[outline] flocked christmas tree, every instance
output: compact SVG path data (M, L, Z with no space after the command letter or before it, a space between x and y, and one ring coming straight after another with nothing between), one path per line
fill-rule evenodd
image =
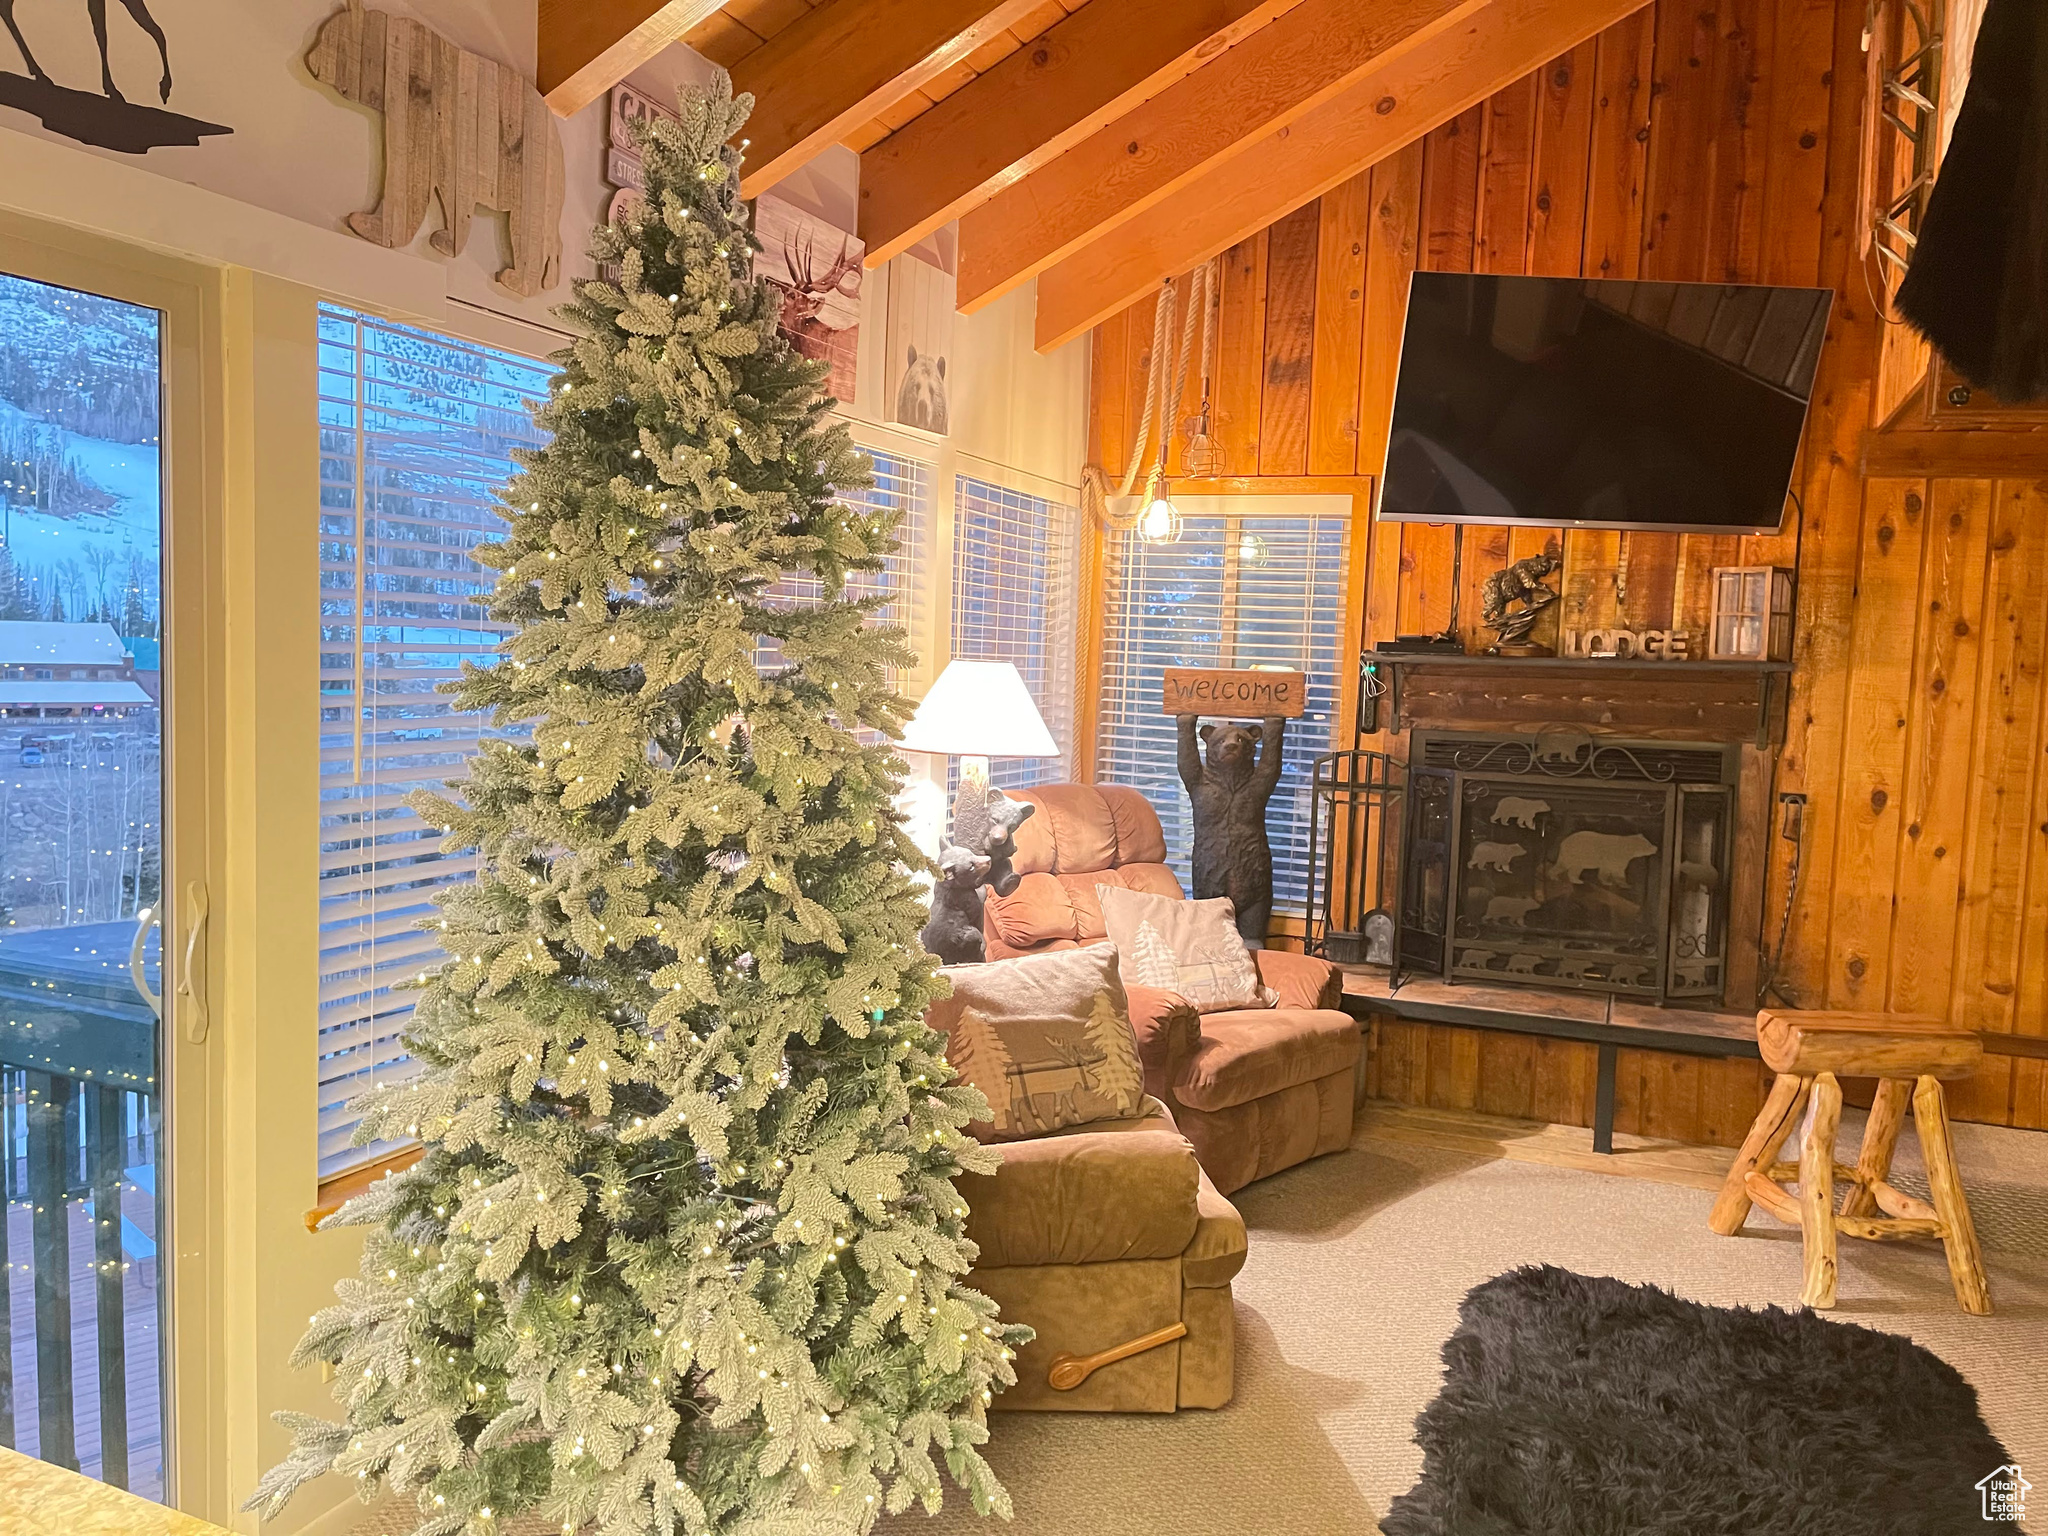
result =
M972 1258L954 1175L995 1165L960 1129L988 1111L950 1072L922 1010L943 985L916 939L925 911L905 868L923 864L891 809L900 769L885 741L907 712L886 671L907 661L900 632L870 622L878 600L845 597L847 574L881 569L895 515L834 500L868 471L818 391L825 365L799 358L777 332L774 290L756 280L733 139L752 104L722 77L645 133L646 199L594 239L618 281L583 283L565 314L582 332L538 417L552 435L504 491L509 537L477 554L501 573L492 612L517 627L496 666L465 670L460 702L528 733L482 747L459 794L416 805L483 869L440 900L447 961L423 979L407 1042L421 1075L371 1094L358 1138L419 1139L425 1155L330 1218L369 1228L362 1271L313 1322L294 1359L337 1365L341 1423L287 1414L297 1445L250 1502L273 1514L305 1479L328 1471L416 1494L424 1536L489 1535L529 1510L575 1533L824 1533L865 1531L881 1511L940 1500L940 1460L984 1512L1010 1510L980 1453L992 1393L1013 1381L1012 1348L1030 1337L961 1280ZM825 600L792 606L768 595L784 571L816 576Z

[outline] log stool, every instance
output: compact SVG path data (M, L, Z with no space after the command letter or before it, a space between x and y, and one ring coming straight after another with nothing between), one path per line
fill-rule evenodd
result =
M1836 1303L1838 1234L1879 1241L1934 1236L1942 1241L1957 1298L1964 1311L1984 1316L1992 1310L1974 1228L1955 1160L1942 1080L1970 1076L1981 1060L1982 1046L1976 1034L1950 1029L1938 1018L1842 1012L1763 1010L1757 1024L1761 1057L1778 1075L1713 1205L1709 1226L1730 1237L1741 1229L1753 1202L1804 1234L1803 1304L1822 1310ZM1835 1162L1834 1147L1843 1103L1837 1075L1879 1079L1856 1166ZM1896 1189L1886 1179L1910 1097L1932 1197L1932 1205ZM1777 1162L1778 1153L1803 1113L1797 1164ZM1837 1179L1847 1187L1838 1211L1833 1203ZM1796 1195L1783 1181L1797 1179Z

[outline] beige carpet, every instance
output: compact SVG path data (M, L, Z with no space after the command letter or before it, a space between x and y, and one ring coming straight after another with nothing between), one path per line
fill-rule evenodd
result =
M1421 1465L1411 1423L1440 1385L1439 1350L1468 1288L1517 1264L1541 1262L1663 1286L1710 1304L1795 1304L1801 1275L1798 1236L1758 1213L1741 1239L1716 1238L1704 1225L1712 1196L1703 1190L1361 1137L1351 1149L1257 1184L1234 1197L1251 1230L1251 1256L1237 1283L1238 1395L1227 1410L1160 1416L998 1415L989 1454L1016 1502L1016 1529L1038 1536L1248 1536L1371 1532L1393 1497L1411 1487ZM1934 1245L1842 1243L1838 1319L1908 1335L1954 1364L1978 1389L1987 1421L2025 1468L2048 1463L2048 1135L1958 1127L1959 1157L1976 1199L1997 1315L1971 1319L1956 1308L1942 1255ZM958 1497L933 1521L915 1510L878 1528L895 1536L989 1530Z

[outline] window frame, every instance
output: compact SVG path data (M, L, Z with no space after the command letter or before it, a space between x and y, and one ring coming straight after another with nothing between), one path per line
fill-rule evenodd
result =
M1351 746L1358 718L1359 663L1375 620L1368 601L1373 572L1381 575L1380 589L1389 602L1395 590L1393 571L1380 572L1381 562L1399 557L1398 525L1384 530L1375 512L1375 477L1334 475L1330 476L1251 476L1174 482L1171 495L1186 515L1214 515L1230 502L1257 498L1264 507L1241 509L1239 516L1301 517L1306 511L1285 505L1293 497L1346 499L1348 528L1342 587L1342 607L1336 632L1336 687L1328 740L1317 747L1322 752ZM1084 518L1077 666L1081 697L1075 728L1080 741L1077 777L1084 783L1102 782L1102 731L1112 592L1121 575L1115 557L1117 533L1101 518ZM1308 932L1304 916L1276 911L1269 923L1268 940L1298 945ZM1117 497L1110 505L1111 514L1136 512Z

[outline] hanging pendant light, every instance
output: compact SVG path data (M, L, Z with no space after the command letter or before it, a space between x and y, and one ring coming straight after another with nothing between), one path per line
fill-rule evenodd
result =
M1171 499L1169 483L1162 471L1155 471L1148 486L1145 506L1138 516L1136 531L1139 538L1147 543L1168 544L1179 542L1183 524L1182 515Z

